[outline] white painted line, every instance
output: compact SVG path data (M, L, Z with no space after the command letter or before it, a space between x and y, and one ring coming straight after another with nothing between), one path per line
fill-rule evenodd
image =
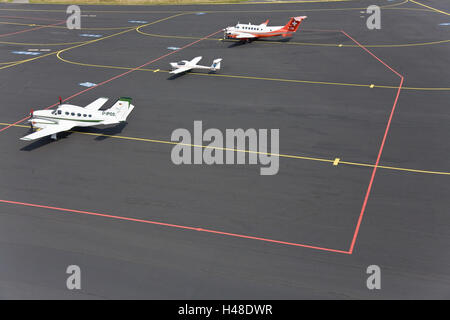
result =
M79 83L80 86L88 87L92 87L97 85L94 83L89 82L85 82L83 83Z

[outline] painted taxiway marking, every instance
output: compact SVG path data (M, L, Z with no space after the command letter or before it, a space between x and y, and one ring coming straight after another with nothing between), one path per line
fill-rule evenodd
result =
M267 45L271 44L274 45L288 45L311 46L335 47L354 48L358 48L357 45L337 43L325 43L303 42L294 41L284 42L273 40L261 40L256 43ZM446 39L444 40L440 40L424 42L413 43L395 44L368 44L364 47L371 48L396 48L422 46L426 46L442 44L450 42L450 39ZM160 34L148 33L143 31L139 31L141 34L152 37L166 38L179 39L198 39L198 37L192 36L165 35ZM209 39L207 40L214 41L240 42L239 40L231 39L216 38ZM308 30L302 29L304 31L312 31ZM335 33L340 31L336 30Z
M60 25L61 24L66 23L66 21L60 21L56 23L51 25L46 25L33 28L19 31L4 34L0 34L0 38L1 38L13 35L29 32L38 30L52 26Z
M371 88L392 89L398 89L397 86L367 84L348 83L332 82L321 81L301 80L292 79L274 78L259 77L253 76L235 75L225 74L207 73L189 72L184 76L191 76L189 75L200 76L219 77L241 79L284 82L307 84L328 85L342 86L359 87ZM104 68L126 70L132 69L132 67L117 66L103 65L91 64L73 61L63 58L60 54L57 58L66 63L87 67ZM427 91L450 91L450 88L446 88L444 87L440 88L424 87L403 87L402 90ZM155 72L155 69L142 68L137 71L148 72ZM158 69L157 68L158 72L163 72L168 73L171 71Z
M192 42L182 47L178 50L168 53L150 61L144 64L122 73L117 75L98 84L92 87L87 88L68 97L63 99L62 99L61 103L69 100L86 92L108 83L124 76L140 69L164 58L180 51L193 45L222 31L221 29L208 35L201 39ZM14 123L14 124L18 124L30 118L30 115L24 118ZM183 14L179 14L174 16L169 17L159 20L160 21L169 19ZM53 104L44 109L49 109L54 107L59 104L57 103ZM0 132L7 130L7 129L12 126L8 126L1 129L0 128ZM59 54L71 48L58 51L57 55L59 58ZM101 40L106 38L101 38L93 41L93 42ZM85 44L73 47L79 47L85 45ZM129 31L124 31L121 33L128 32Z
M408 0L413 3L414 3L423 7L425 7L433 11L446 15L450 16L450 13L442 11L443 10L439 10L435 8L431 7L427 5L425 5L414 0Z
M132 31L137 28L133 28L123 31L107 36L86 42L78 45L55 52L50 53L34 58L26 60L16 63L0 67L0 70L17 65L30 61L41 58L51 55L55 54L59 57L60 53L89 44L100 41ZM174 51L166 55L162 56L143 65L132 69L118 75L102 82L95 86L86 89L76 93L71 96L66 98L61 101L64 102L72 98L98 87L139 69L156 61L178 51ZM184 14L185 13L182 13L174 15L161 19L160 19L146 25L146 26L158 23ZM12 125L18 124L29 119L30 115L24 118L17 121ZM202 40L198 40L189 44L183 48L187 47ZM0 129L0 132L7 130L7 129L13 125ZM49 109L59 104L56 103L44 109ZM208 36L216 34L216 32Z
M97 85L97 84L89 82L85 82L83 83L79 83L80 86L89 87L87 88L92 87L93 87Z
M136 27L132 27L117 33L111 34L111 35L83 42L79 42L77 45L57 51L45 54L38 57L32 58L1 66L0 70L16 66L25 63L46 57L52 55L56 54L58 56L62 52L70 50L86 45L101 41L130 32L136 30ZM186 13L177 14L164 18L160 19L145 25L146 26L152 25L184 14ZM30 43L26 45L31 45ZM47 45L49 44L44 44Z
M89 37L98 38L102 37L102 35L96 34L80 34L80 36L85 37Z
M183 145L191 147L207 149L216 149L226 151L228 151L261 154L271 156L277 156L281 158L304 160L314 161L328 163L335 165L345 165L372 168L376 165L372 164L355 162L343 161L340 158L330 159L295 155L283 154L266 153L248 150L214 147L202 145L188 144L179 143ZM84 135L104 137L125 140L171 145L175 145L179 144L178 142L162 140L134 137L115 135L111 135L100 133L93 133L74 130L70 130L69 132ZM405 168L379 165L378 168L383 169L406 172L427 174L444 175L450 175L450 172L434 171ZM0 123L0 126L8 126L22 128L30 128L26 125L5 123Z
M173 224L157 221L140 219L129 217L106 214L81 210L70 209L51 206L6 200L0 199L1 203L13 205L18 205L30 207L39 208L57 211L95 216L112 219L119 220L157 225L161 226L207 233L215 234L232 237L248 239L279 244L306 248L337 253L348 254L352 253L348 251L328 248L298 243L277 240L253 236L233 233L210 229L181 225Z

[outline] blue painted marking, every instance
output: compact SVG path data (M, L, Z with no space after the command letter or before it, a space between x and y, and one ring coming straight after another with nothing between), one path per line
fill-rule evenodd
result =
M131 20L127 22L132 23L143 24L148 23L148 21L143 21L135 20Z
M97 85L95 83L85 82L83 83L79 83L79 85L86 87L92 87Z
M102 35L94 34L80 34L80 36L85 37L92 37L97 38L102 37Z
M181 48L177 47L167 47L167 49L172 50L178 50Z
M438 25L442 26L449 26L450 24L450 23L442 23Z
M20 51L13 51L11 52L15 54L28 55L40 55L40 53L36 52Z

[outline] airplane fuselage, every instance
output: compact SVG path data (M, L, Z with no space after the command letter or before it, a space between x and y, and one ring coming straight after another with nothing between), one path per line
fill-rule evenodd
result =
M258 38L271 37L276 36L280 36L287 33L286 30L282 30L283 26L273 26L269 27L260 25L244 24L238 24L233 27L227 27L225 30L225 36L228 38L236 38L242 33L247 33L253 35Z
M88 110L85 108L73 105L64 104L53 110L42 110L34 111L30 120L28 121L36 128L42 128L48 125L57 124L67 121L73 122L74 126L85 127L97 124L108 124L109 117L112 121L115 116L115 112L98 111Z

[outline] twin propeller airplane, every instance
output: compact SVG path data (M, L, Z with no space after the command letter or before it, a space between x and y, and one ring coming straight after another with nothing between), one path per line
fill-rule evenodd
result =
M60 104L56 110L40 110L31 112L29 122L32 129L37 129L37 131L21 138L21 140L30 141L48 136L55 140L57 139L57 134L61 132L70 130L75 127L88 127L92 126L117 124L125 121L135 106L131 104L132 98L121 97L110 109L101 111L99 110L108 100L108 98L99 98L85 107L81 107L68 104Z
M268 26L269 19L260 25L244 24L239 23L235 26L231 26L224 29L224 39L236 39L244 41L249 41L254 39L271 37L278 36L286 37L291 36L295 33L302 22L308 16L300 16L296 17L292 17L285 26Z

